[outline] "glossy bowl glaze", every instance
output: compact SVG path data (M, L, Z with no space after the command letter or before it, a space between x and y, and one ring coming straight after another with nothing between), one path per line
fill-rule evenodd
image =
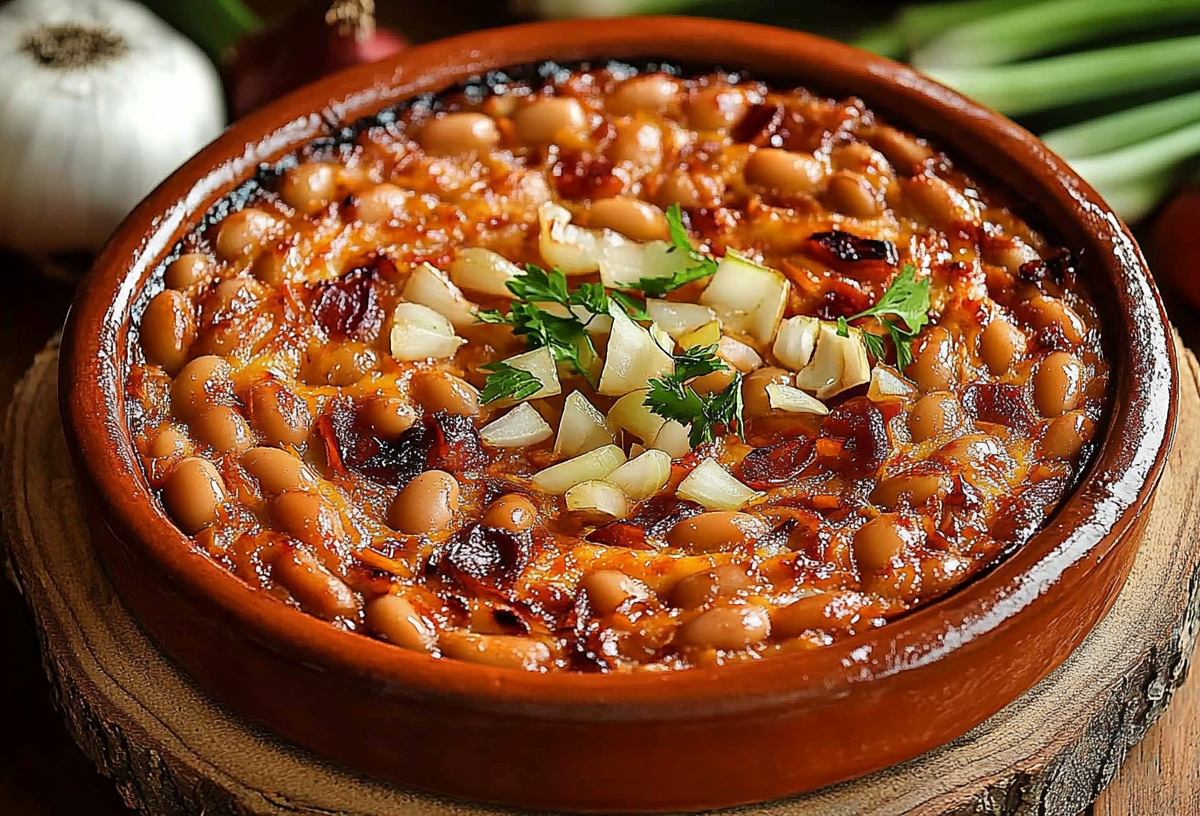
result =
M97 545L121 597L163 649L227 706L324 756L370 774L458 796L532 807L596 810L695 809L764 800L816 788L903 761L960 735L1023 693L1065 659L1109 608L1131 567L1175 427L1176 361L1164 312L1139 250L1125 226L1085 183L1027 132L903 66L816 37L760 26L681 18L539 24L473 34L415 48L385 62L357 67L290 96L239 122L169 179L125 221L82 286L65 334L61 362L61 412L81 483L90 502ZM333 627L253 589L193 549L158 506L137 463L124 415L123 379L127 366L131 320L144 286L176 241L255 168L336 127L418 93L436 91L489 69L550 59L565 61L605 58L660 59L742 70L777 84L805 85L825 94L858 96L898 125L914 130L1001 183L1034 223L1084 254L1086 272L1108 333L1115 396L1101 447L1076 488L1040 533L1007 559L965 587L886 626L815 651L716 669L620 675L532 674L424 656Z

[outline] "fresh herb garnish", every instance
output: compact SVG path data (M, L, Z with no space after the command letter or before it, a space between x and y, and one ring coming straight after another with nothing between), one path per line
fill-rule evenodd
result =
M534 264L526 264L523 274L517 276L507 282L506 287L519 299L530 303L539 302L554 302L567 305L569 298L566 275L559 270L555 269L549 272Z
M642 277L637 282L622 284L626 288L637 289L655 297L661 297L692 282L715 274L718 264L715 258L695 250L690 241L687 231L682 222L682 213L678 204L672 204L665 213L673 252L684 253L694 264L667 277Z
M838 317L838 334L844 337L849 336L848 321L866 317L876 317L887 331L895 347L898 367L903 371L913 360L911 345L923 327L928 324L928 312L930 308L930 283L928 279L915 280L916 270L914 266L906 264L879 301L870 308L848 318ZM880 336L864 331L864 339L870 352L875 359L883 359L885 352L883 340Z
M628 315L632 319L636 321L651 321L650 316L646 310L646 306L645 302L627 293L616 291L611 291L607 294L611 300L619 304Z
M514 301L506 315L496 310L485 310L477 313L478 318L485 323L510 326L515 335L525 337L529 348L548 347L555 360L570 363L575 370L590 381L590 363L595 360L597 353L586 331L585 324L572 314L568 316L555 315L531 303Z
M480 366L480 370L486 372L488 375L481 393L482 404L488 404L502 398L508 398L519 401L532 396L542 389L543 383L528 371L516 368L502 361L497 361Z
M702 396L687 384L691 379L719 371L729 370L729 366L716 354L718 345L688 348L683 354L674 355L675 373L649 380L650 388L644 403L652 412L665 419L691 426L689 441L692 447L715 440L715 427L722 425L730 432L742 432L742 401L741 374L735 371L729 385L719 392Z
M508 282L507 286L516 298L506 314L496 310L481 310L477 316L484 323L510 326L515 335L525 337L529 348L548 347L556 360L570 363L579 374L592 381L592 365L599 357L586 328L597 316L608 316L610 296L635 319L647 319L644 304L630 296L616 297L616 293L607 293L600 283L585 283L573 290L569 290L566 275L559 269L545 270L533 264L527 264L523 273ZM554 314L538 304L555 303L567 309L567 315ZM574 309L580 308L589 314L585 321Z

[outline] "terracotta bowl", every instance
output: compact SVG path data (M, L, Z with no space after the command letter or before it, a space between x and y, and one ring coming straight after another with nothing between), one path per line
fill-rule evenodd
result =
M1164 311L1135 241L1111 209L1059 159L1020 127L898 64L812 36L748 24L672 18L533 25L476 33L415 48L385 62L361 66L302 90L234 125L146 199L123 224L82 286L66 331L61 358L61 413L80 479L90 500L96 542L120 596L162 648L231 709L328 758L372 775L458 796L531 807L596 810L696 809L766 800L844 780L906 760L962 734L1023 693L1063 661L1111 606L1132 564L1176 423L1176 366ZM805 85L829 95L858 95L895 123L922 134L1006 186L1029 218L1067 245L1082 250L1109 337L1115 398L1101 447L1080 482L1043 531L997 567L950 595L884 627L820 650L718 669L618 676L522 673L420 655L332 627L251 588L195 551L161 510L138 466L124 416L130 328L144 287L174 243L255 167L345 123L412 95L437 90L489 69L538 61L657 58L738 69L778 84Z

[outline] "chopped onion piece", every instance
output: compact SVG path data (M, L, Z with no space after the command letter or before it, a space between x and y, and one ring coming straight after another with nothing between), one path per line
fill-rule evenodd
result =
M652 322L648 329L649 334L659 348L664 351L669 355L673 354L675 347L675 341L669 334L655 323Z
M838 334L836 323L821 320L817 345L811 362L796 375L796 386L804 390L814 392L818 399L825 400L848 389L869 382L871 371L861 329L851 327L847 338Z
M412 270L402 293L402 298L406 301L427 306L448 318L456 326L467 326L478 322L475 313L479 306L468 300L460 289L440 270L426 262L421 264Z
M652 325L649 331L633 321L619 306L614 304L610 309L613 325L608 341L605 361L598 387L599 393L614 396L623 395L635 390L647 388L650 379L674 372L674 359L665 348L673 348L673 341L660 335L657 342L655 336L662 331ZM659 342L665 339L670 346L660 346Z
M733 338L726 336L722 336L719 341L717 354L735 369L743 374L751 372L761 367L763 362L762 358L752 347Z
M455 260L451 262L449 269L452 281L461 288L487 295L510 298L514 295L505 285L522 274L521 269L498 253L481 247L457 249Z
M839 338L845 341L851 341L843 344L843 350L845 357L845 366L842 376L841 390L845 390L870 382L872 371L862 330L854 328L849 328L849 338ZM819 400L827 398L818 393Z
M608 288L626 288L644 278L668 278L687 267L692 262L686 254L674 251L672 245L664 241L653 241L645 244L628 242L606 245L600 254L599 267L601 283Z
M562 390L557 370L557 363L549 347L543 346L506 359L503 362L514 368L528 372L541 383L543 387L526 399L531 400L554 396L560 394Z
M816 344L821 320L810 316L798 315L787 319L781 324L772 350L775 357L783 366L794 371L798 371L810 363Z
M567 510L612 518L624 518L628 512L628 498L620 488L606 481L598 480L590 480L575 485L566 491L565 500Z
M766 390L769 404L772 409L794 413L803 413L819 415L827 415L830 411L823 403L800 389L788 385L777 383L771 383L766 386Z
M710 346L719 343L722 337L720 322L715 320L679 338L679 344L684 349Z
M748 502L765 494L753 490L740 482L713 459L704 459L679 485L675 494L682 498L696 502L711 510L738 510Z
M554 447L555 454L572 457L616 442L616 436L603 414L591 404L583 394L578 391L574 391L566 397Z
M438 312L426 306L416 303L401 302L397 305L393 314L393 324L390 335L390 348L393 358L402 361L414 361L451 358L466 341L455 335L454 328L448 319Z
M590 230L571 224L572 215L568 210L551 202L545 202L539 209L539 250L542 257L549 266L560 269L565 275L572 276L592 273L599 269L601 256L609 248L630 244L629 240L612 230Z
M602 335L611 333L613 319L607 315L596 315L582 306L573 306L569 308L560 303L550 302L536 302L536 306L546 312L559 317L567 317L574 316L583 323L587 333L593 335Z
M561 494L579 483L604 478L626 460L622 449L614 445L606 445L546 468L534 475L532 481L535 487L552 494Z
M764 345L773 341L786 305L790 285L785 276L778 271L761 266L730 250L723 258L708 286L700 297L700 302L713 308L729 328L743 332Z
M651 447L667 453L673 458L681 458L685 456L691 451L690 436L691 426L682 424L673 420L666 421L653 440Z
M609 474L606 480L621 489L630 500L641 501L658 493L669 481L671 473L671 456L661 450L649 449L628 460Z
M648 449L644 445L634 442L630 446L629 456L632 458L640 455Z
M665 419L656 414L644 404L649 389L640 389L629 393L617 400L608 413L609 422L624 430L648 445L653 441L665 423Z
M877 365L873 370L867 395L870 400L877 401L894 398L901 398L909 396L914 392L914 388L891 369Z
M549 438L555 433L539 412L527 403L521 403L516 408L480 429L480 436L483 441L493 446L508 448L533 446Z
M658 299L647 299L646 310L652 320L673 338L679 339L716 320L716 313L709 307L694 303L676 302Z

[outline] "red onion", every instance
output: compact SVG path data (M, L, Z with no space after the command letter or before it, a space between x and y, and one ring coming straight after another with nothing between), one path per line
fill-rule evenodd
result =
M306 3L291 17L280 24L249 35L240 41L232 58L227 64L225 75L228 102L234 117L239 117L292 90L345 67L382 58L404 50L410 43L399 33L375 27L375 0L317 0Z

